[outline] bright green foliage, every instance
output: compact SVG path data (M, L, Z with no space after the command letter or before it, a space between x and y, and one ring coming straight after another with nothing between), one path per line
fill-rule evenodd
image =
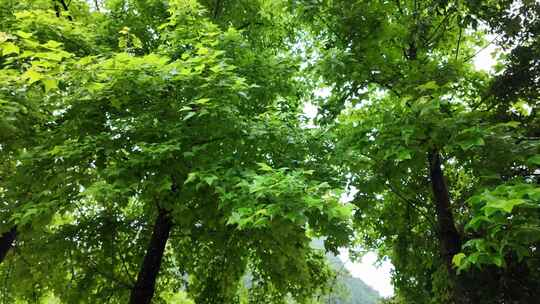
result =
M48 218L53 210L41 210L21 208L25 201L42 194L45 189L41 189L35 192L27 185L32 182L20 166L22 159L28 156L28 149L39 145L43 140L40 134L48 130L48 124L52 119L52 113L57 106L55 97L58 93L59 80L63 77L66 67L66 62L72 58L73 54L64 50L62 43L54 40L38 40L39 32L34 32L26 26L24 21L30 17L22 12L15 17L21 21L16 27L4 29L9 31L0 31L0 47L1 51L0 64L0 81L1 85L0 94L0 163L0 194L4 202L1 210L0 231L5 232L15 225L14 211L28 216L26 217L18 216L23 224L30 222L32 217ZM40 221L36 221L35 225L39 225ZM39 19L34 23L40 23Z
M312 237L324 238L325 250L335 252L356 236L356 244L393 260L396 295L391 303L524 303L538 299L539 192L540 138L538 111L538 30L540 6L533 1L480 1L220 0L190 0L22 1L0 0L0 236L2 253L8 253L0 266L2 302L10 303L41 302L82 303L127 303L141 276L146 257L154 253L151 241L160 222L173 224L166 233L153 302L158 303L316 303L332 292L333 271L327 266L323 252L310 246ZM497 34L495 43L507 49L507 55L498 54L494 75L476 70L473 61L478 51L487 46L486 33ZM302 114L306 100L318 106L318 116L308 124ZM355 193L351 203L340 202L344 188Z
M159 9L161 2L108 1L108 12L89 12L83 3L72 2L73 11L57 17L54 10L27 10L14 12L18 28L2 28L2 63L8 106L2 107L4 120L20 123L19 131L35 132L36 144L14 140L11 172L6 170L5 198L10 207L2 216L4 230L15 224L18 230L16 247L1 272L10 277L4 287L6 300L23 299L30 301L52 293L64 303L126 302L141 265L157 213L167 209L174 224L165 252L157 286L155 301L183 301L175 292L184 288L196 303L231 303L237 301L239 284L247 270L256 275L255 283L266 291L258 296L253 287L254 299L274 294L276 300L288 298L304 302L323 291L331 274L322 255L310 247L310 235L328 236L327 248L333 251L349 242L349 209L338 203L338 192L301 167L308 162L304 142L310 137L309 130L300 129L300 86L294 79L298 61L285 50L263 49L234 28L221 28L208 19L208 10L196 2L179 0ZM30 108L10 94L24 89L36 91L36 100L48 101L34 104L36 117L17 114ZM158 13L152 23L139 16L140 12ZM275 146L288 146L289 151L277 150ZM115 11L129 12L116 18Z
M0 117L1 139L5 149L16 149L18 141L32 137L31 131L33 125L40 121L46 121L46 105L41 98L46 94L58 88L58 77L63 71L62 62L71 57L71 53L65 51L61 48L62 44L52 40L42 44L35 40L33 34L19 30L12 34L0 32L0 48L2 56L2 68L1 73L2 94L1 99L2 105Z
M176 293L168 292L162 295L162 297L167 304L194 304L194 302L188 298L185 292L180 291Z
M329 98L319 98L319 123L335 134L327 136L335 145L333 163L344 180L357 191L353 202L358 208L355 212L355 225L360 245L390 257L395 267L393 279L397 294L396 301L406 303L492 303L503 297L508 301L534 298L535 276L525 274L536 269L534 258L511 269L483 269L457 275L448 260L447 240L457 240L455 254L470 240L487 237L490 229L463 230L468 221L480 217L476 208L466 203L472 196L512 180L529 183L532 189L537 189L537 167L534 163L539 148L535 98L522 99L511 107L497 97L496 79L487 73L475 71L471 61L479 48L485 45L485 32L478 28L479 21L494 17L493 23L511 21L502 17L512 1L484 3L481 7L470 1L315 1L294 1L295 7L314 37L309 50L315 54L312 69L316 84L331 90ZM448 190L437 186L430 163L434 155L441 155L439 180L448 185ZM527 35L513 37L525 46L530 44L537 33L532 29L531 20L522 26L528 29ZM527 8L519 8L520 12L532 18L538 8L526 3ZM517 276L527 277L525 286L512 278ZM502 259L514 260L509 247ZM441 204L441 197L448 197L449 208ZM532 219L537 215L532 210L524 210ZM517 200L498 207L509 209Z
M537 256L535 245L540 239L540 224L538 214L540 199L540 188L530 184L519 183L514 185L501 185L490 191L486 190L482 193L468 200L476 215L471 219L465 228L473 232L482 232L483 237L470 240L462 246L467 254L459 254L454 257L454 262L461 270L466 269L473 265L479 266L493 264L499 267L507 267L505 257L515 255L520 262Z

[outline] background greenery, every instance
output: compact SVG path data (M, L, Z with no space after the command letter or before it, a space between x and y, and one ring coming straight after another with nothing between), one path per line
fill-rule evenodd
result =
M339 248L352 248L352 257L362 256L355 248L372 251L392 261L395 296L383 303L535 303L540 295L539 261L540 223L540 121L538 115L540 77L540 5L537 1L417 0L374 1L354 0L42 0L28 1L0 0L0 298L3 303L132 303L323 303L346 297L347 284L353 293L368 290L331 266ZM496 46L493 71L477 70L472 61L488 46ZM305 117L306 105L317 108L316 118ZM312 248L312 239L324 239L322 248ZM349 203L341 200L345 191L355 196ZM365 292L361 300L373 300L373 293Z

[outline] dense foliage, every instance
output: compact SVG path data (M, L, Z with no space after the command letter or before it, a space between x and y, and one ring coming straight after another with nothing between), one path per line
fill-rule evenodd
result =
M540 295L539 259L540 229L540 119L538 115L540 56L540 5L536 1L412 0L381 1L347 0L71 0L0 1L0 301L6 303L329 303L345 295L336 289L336 269L328 263L325 251L336 253L339 247L349 247L353 255L372 249L393 262L395 295L388 303L534 303ZM489 45L497 45L491 72L480 70L473 62ZM307 104L315 105L319 111L313 119L304 114ZM324 240L323 248L312 247L313 237ZM343 202L343 190L355 195L351 202Z
M322 76L321 85L329 87L333 93L329 98L320 100L320 122L335 134L334 162L342 175L357 192L353 202L358 208L354 215L360 244L390 257L395 267L394 282L397 303L533 303L538 296L538 227L536 221L539 204L538 169L539 140L537 111L538 101L535 51L540 8L537 2L419 1L307 1L299 10L317 38L318 55L312 73ZM472 61L482 49L492 43L498 43L500 59L492 74L476 70ZM485 34L495 35L499 40L486 41Z

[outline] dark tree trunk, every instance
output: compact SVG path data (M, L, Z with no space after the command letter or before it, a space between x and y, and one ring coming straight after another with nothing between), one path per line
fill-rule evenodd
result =
M156 280L159 272L162 259L167 241L168 240L172 224L169 214L166 210L160 209L153 228L153 232L142 264L138 274L136 283L132 289L129 304L148 304L150 303L154 293Z
M13 246L17 233L17 227L13 226L10 230L0 235L0 263L2 263L5 257L9 251Z
M438 234L440 242L440 248L442 256L447 265L448 270L452 273L453 272L452 263L452 259L454 255L460 252L461 246L461 241L460 236L456 228L451 206L449 193L441 166L441 155L436 149L429 154L428 158L430 166L430 176L432 189L435 201L436 216L438 228Z
M441 165L442 165L440 151L434 150L429 153L428 157L431 183L435 204L440 253L445 263L449 275L454 284L452 290L453 295L451 304L466 304L471 303L471 292L463 283L453 267L452 260L453 256L461 251L461 238L456 228L452 211L449 192Z
M60 8L56 2L59 2L64 10L65 11L69 13L69 8L65 1L66 0L55 0L54 6L56 15L56 17L60 17L61 15ZM68 20L72 21L73 20L71 16L69 15L67 16Z

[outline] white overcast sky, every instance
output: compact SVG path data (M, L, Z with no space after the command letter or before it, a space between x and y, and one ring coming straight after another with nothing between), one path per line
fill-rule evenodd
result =
M394 294L393 287L391 283L391 273L393 266L390 261L378 261L376 252L369 252L362 257L361 261L353 262L350 260L348 249L342 248L339 256L352 276L362 279L367 284L379 292L382 297L389 297ZM487 72L491 72L495 61L491 55L496 49L495 44L491 44L479 52L473 59L476 68ZM306 104L304 108L305 115L310 118L314 118L317 113L317 107L312 104ZM328 97L330 93L329 89L321 89L316 93L321 97ZM493 41L494 37L488 34L487 41ZM345 200L350 200L352 197L344 197ZM308 125L308 127L313 127L313 125Z

